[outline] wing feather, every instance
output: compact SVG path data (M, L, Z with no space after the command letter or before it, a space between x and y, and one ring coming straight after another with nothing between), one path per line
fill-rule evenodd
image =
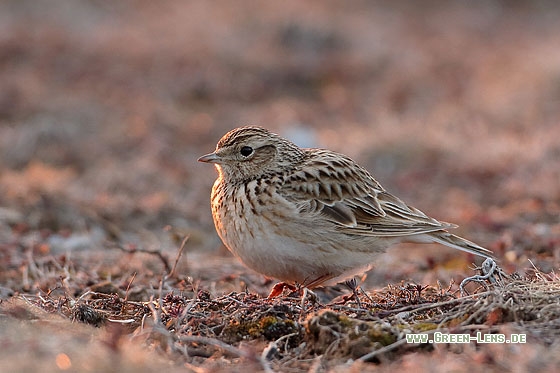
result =
M399 199L387 192L383 188L366 169L357 164L347 156L326 150L320 149L306 149L308 156L298 169L291 173L281 187L284 195L295 203L302 214L322 215L337 225L344 233L368 236L389 237L414 235L438 231L456 227L451 224L437 221L417 209L407 205Z

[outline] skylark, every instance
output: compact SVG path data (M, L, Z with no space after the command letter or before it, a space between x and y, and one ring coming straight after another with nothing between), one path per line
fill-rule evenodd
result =
M369 269L376 257L390 246L402 242L430 243L435 242L484 257L492 257L491 251L446 231L456 225L439 221L408 205L385 190L367 170L345 155L323 149L303 148L261 127L247 126L231 130L220 139L214 152L199 158L200 162L214 163L219 175L213 186L211 197L212 213L216 229L225 246L247 266L262 274L290 284L296 283L311 288L321 285L332 285Z

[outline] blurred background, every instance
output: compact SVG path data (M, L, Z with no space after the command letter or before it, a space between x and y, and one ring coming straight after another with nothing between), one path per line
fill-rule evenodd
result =
M356 1L352 2L287 0L279 2L229 1L139 1L61 0L48 2L5 0L0 3L0 236L2 283L22 289L17 268L26 259L21 253L30 249L37 255L71 255L98 263L124 255L107 247L109 242L175 253L182 237L189 235L187 262L192 275L207 257L217 261L216 272L248 272L226 253L213 229L209 203L210 188L216 175L212 168L195 160L213 150L220 137L231 128L247 124L260 124L304 146L325 147L348 154L369 169L389 191L436 218L461 225L457 232L495 251L506 269L517 270L529 266L528 257L545 271L557 268L560 253L560 22L560 5L554 1L432 1L412 2ZM409 278L424 281L453 277L458 269L466 271L473 258L440 246L401 246L382 258L377 271L370 276L373 286ZM121 259L114 262L124 268L134 263ZM152 274L162 272L155 263ZM419 276L418 269L431 269Z

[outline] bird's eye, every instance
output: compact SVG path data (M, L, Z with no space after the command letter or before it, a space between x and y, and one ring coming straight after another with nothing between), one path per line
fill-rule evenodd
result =
M246 157L252 154L253 152L253 148L248 146L245 146L240 149L240 154L245 157Z

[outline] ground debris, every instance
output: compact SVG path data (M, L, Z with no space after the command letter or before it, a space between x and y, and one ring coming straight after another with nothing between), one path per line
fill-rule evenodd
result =
M400 283L372 292L360 291L360 302L350 299L320 305L314 298L283 297L270 299L248 292L234 292L214 297L206 289L186 295L170 292L147 302L130 301L119 296L89 291L78 298L44 295L38 296L20 295L27 302L49 313L57 313L73 321L103 327L110 323L125 325L132 338L142 337L147 345L156 345L166 353L178 354L189 363L198 364L205 360L242 358L252 362L264 370L287 367L295 361L313 361L319 358L326 367L332 362L357 361L391 361L406 352L430 350L431 344L405 344L406 334L439 332L446 333L523 333L546 344L551 344L560 337L560 279L554 273L546 274L536 271L524 277L507 275L499 284L490 282L478 288L470 295L460 297L458 289L451 291L453 283L448 287Z

